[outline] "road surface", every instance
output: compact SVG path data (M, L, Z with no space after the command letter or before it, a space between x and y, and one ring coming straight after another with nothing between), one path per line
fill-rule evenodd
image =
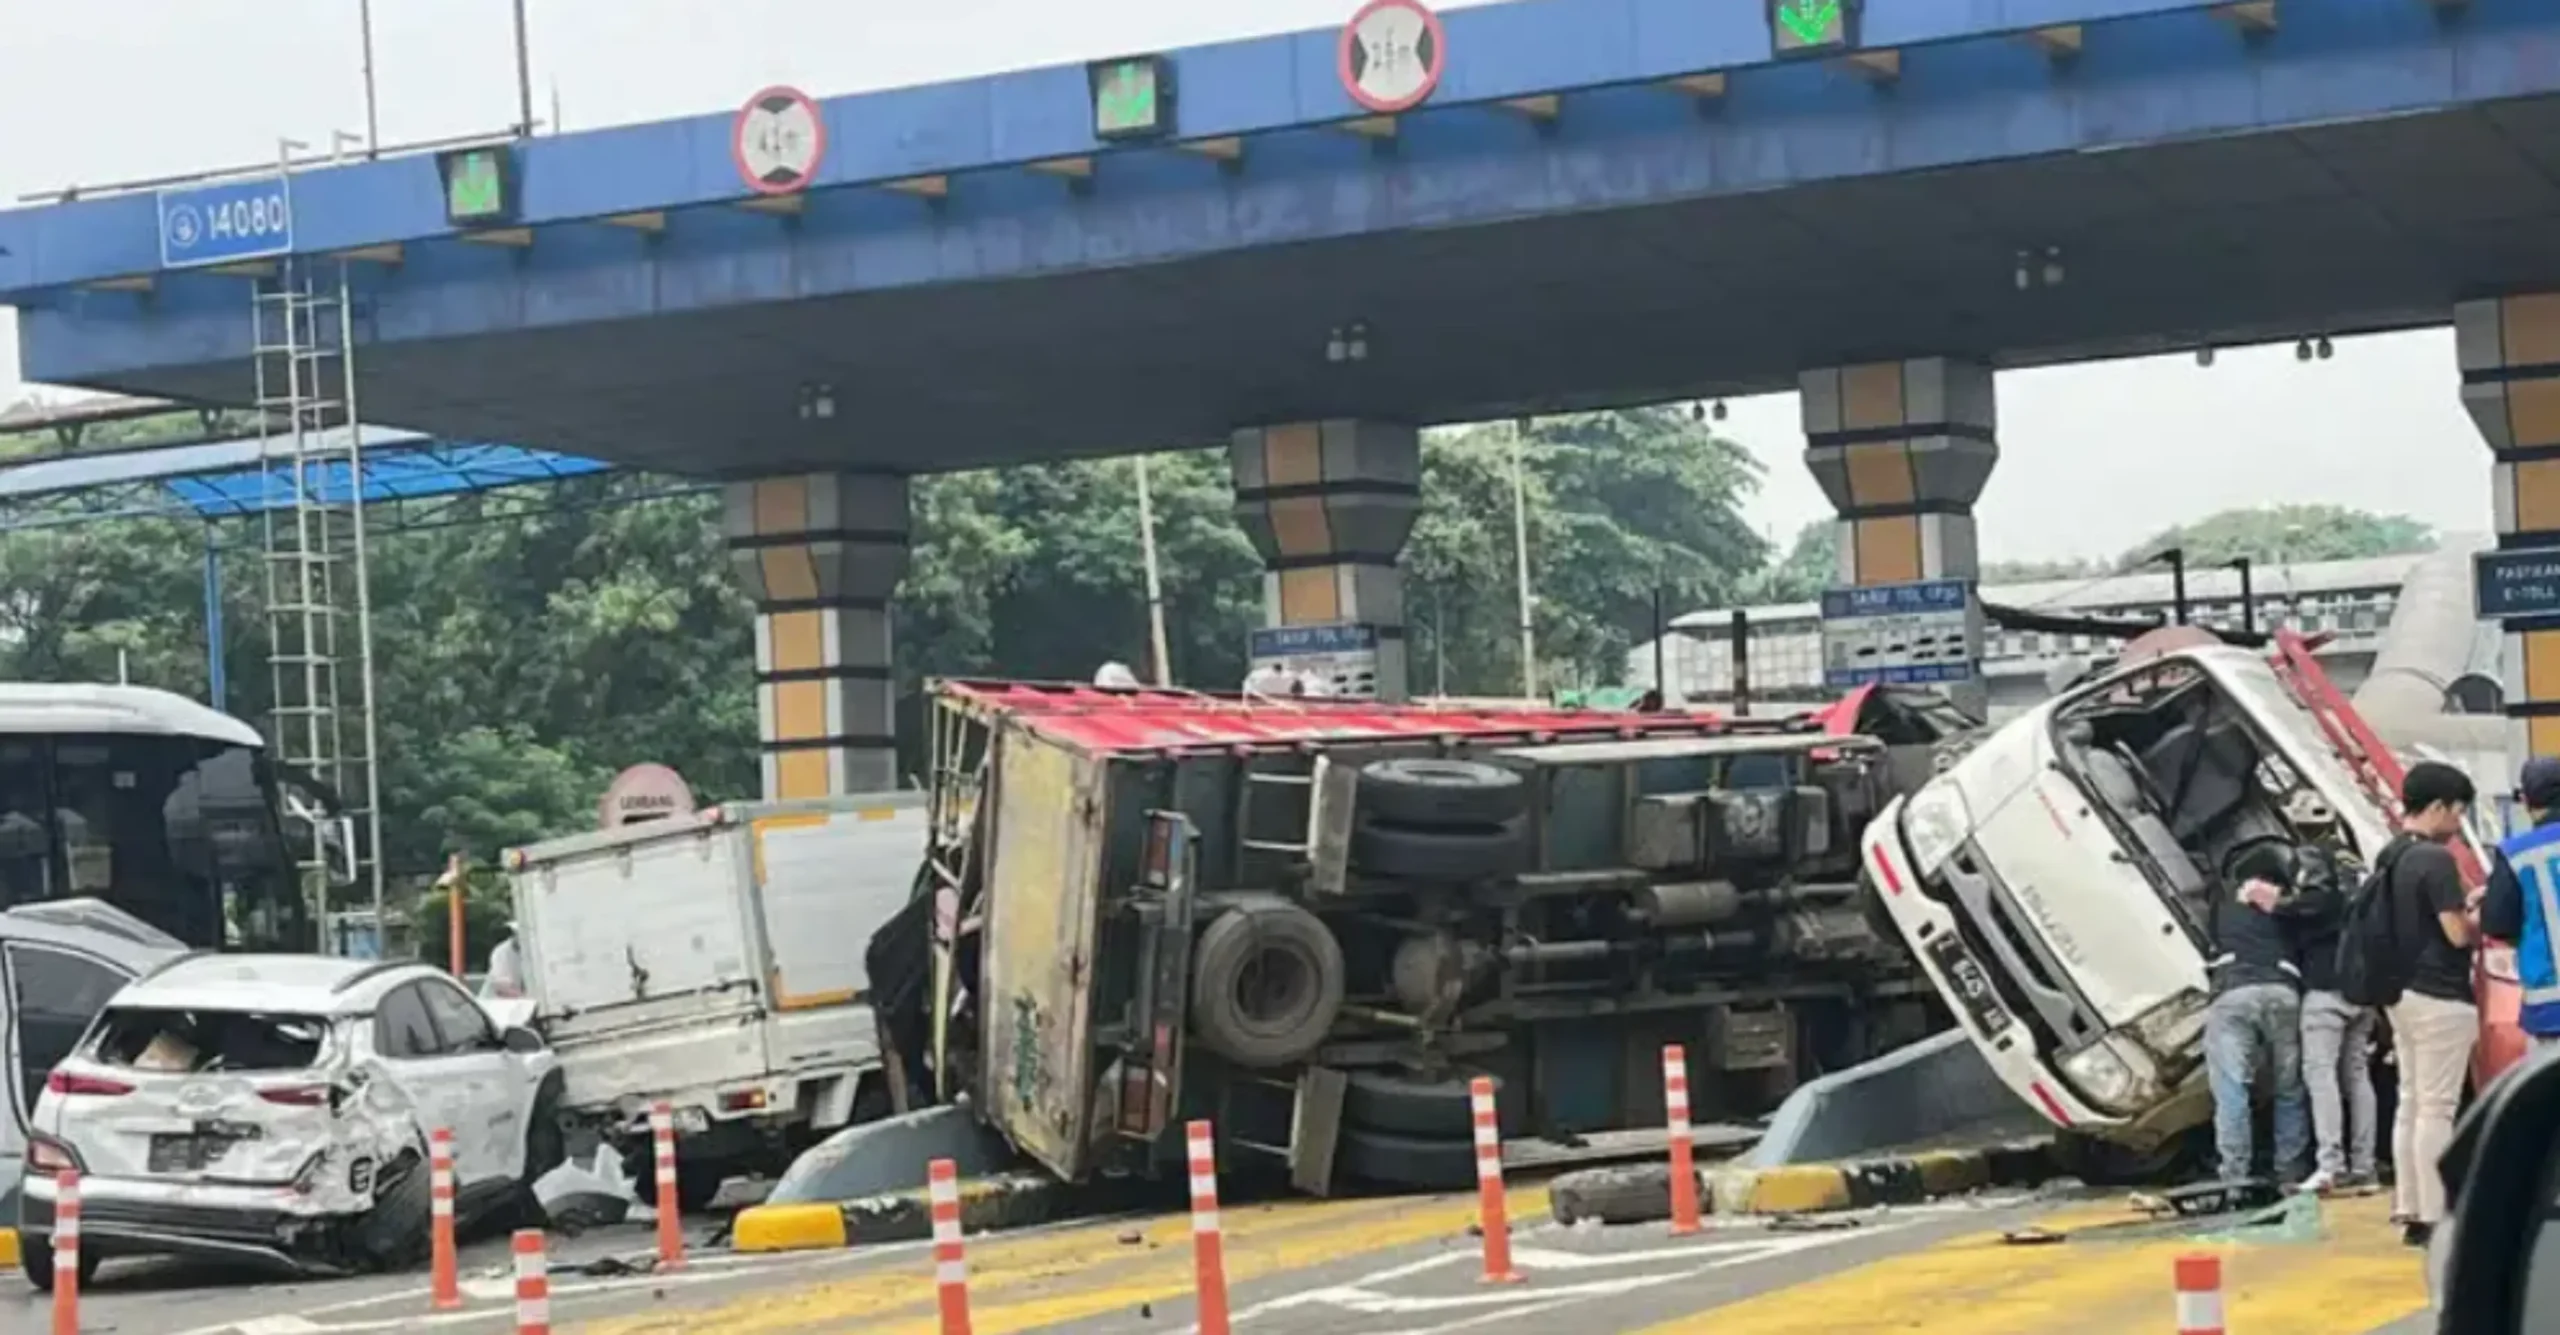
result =
M1414 1197L1230 1207L1224 1221L1237 1330L1266 1335L1439 1335L1463 1331L1572 1332L1577 1335L2158 1335L2172 1329L2171 1259L2204 1245L2190 1238L2105 1239L2103 1229L2135 1218L2121 1198L2014 1195L1864 1214L1851 1223L1801 1228L1735 1221L1675 1239L1660 1225L1570 1229L1546 1223L1540 1193L1516 1191L1518 1285L1482 1284L1471 1197ZM554 1330L618 1335L806 1335L860 1328L867 1335L933 1335L939 1329L926 1244L904 1243L777 1257L698 1250L682 1274L575 1273L598 1258L644 1256L646 1232L622 1229L555 1241ZM480 1242L465 1250L466 1311L431 1314L419 1276L278 1285L228 1282L199 1269L135 1262L107 1269L83 1305L84 1328L121 1335L345 1335L397 1331L502 1332L512 1329L503 1242ZM1041 1330L1078 1335L1182 1335L1191 1325L1192 1264L1184 1216L1082 1223L972 1240L969 1254L975 1335ZM2228 1322L2235 1335L2424 1335L2422 1258L2399 1244L2378 1198L2331 1203L2322 1241L2225 1245ZM0 1330L41 1330L45 1301L15 1278L0 1281ZM2064 1234L2061 1241L2022 1245L2003 1236L2028 1224Z

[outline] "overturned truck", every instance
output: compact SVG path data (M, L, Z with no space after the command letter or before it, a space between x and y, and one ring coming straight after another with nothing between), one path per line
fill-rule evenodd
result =
M1897 715L1904 748L1855 730L1854 706L1794 722L1317 701L1262 704L1185 692L954 682L934 691L929 846L916 897L871 943L873 999L905 1099L964 1100L1021 1151L1063 1179L1145 1173L1179 1163L1181 1121L1213 1118L1228 1163L1286 1172L1300 1188L1323 1193L1342 1177L1429 1188L1472 1182L1468 1081L1495 1078L1506 1139L1547 1141L1560 1159L1623 1128L1661 1127L1661 1047L1684 1043L1699 1122L1764 1114L1804 1078L1852 1064L1944 1026L1944 1010L1861 888L1859 834L1890 798L1928 774L1935 727L1918 713Z

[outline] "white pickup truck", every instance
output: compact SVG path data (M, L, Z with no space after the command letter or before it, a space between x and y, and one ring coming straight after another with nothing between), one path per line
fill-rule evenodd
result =
M706 1205L731 1173L780 1168L817 1137L890 1109L862 952L875 930L909 900L925 843L922 793L803 802L738 804L536 844L507 854L531 1019L555 1047L565 1079L563 1117L620 1149L638 1181L647 1181L649 1107L659 1100L671 1104L679 1140L679 1194L688 1209Z

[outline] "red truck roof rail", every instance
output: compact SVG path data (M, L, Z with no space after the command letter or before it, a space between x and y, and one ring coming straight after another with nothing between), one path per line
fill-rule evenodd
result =
M2401 813L2400 795L2407 770L2315 658L2315 650L2328 636L2312 638L2288 628L2275 631L2271 659L2277 675L2314 719L2331 746L2380 808L2396 819ZM2476 887L2485 882L2485 870L2467 838L2452 843L2452 851L2467 884Z

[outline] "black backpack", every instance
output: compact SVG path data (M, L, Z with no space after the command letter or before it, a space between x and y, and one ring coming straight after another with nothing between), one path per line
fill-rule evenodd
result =
M2349 1004L2385 1008L2399 1002L2406 985L2407 961L2399 947L2391 881L2400 856L2413 842L2408 836L2397 837L2378 855L2375 866L2351 896L2342 918L2335 962L2338 991Z

